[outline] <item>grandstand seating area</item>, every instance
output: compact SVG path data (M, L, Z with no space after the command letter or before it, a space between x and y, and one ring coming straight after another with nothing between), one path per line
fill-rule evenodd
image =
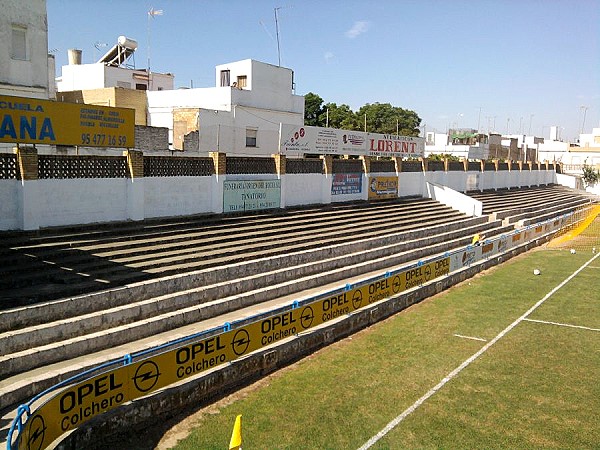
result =
M473 234L480 233L489 238L509 232L515 228L572 211L592 201L577 191L553 185L528 188L467 193L483 203L483 217L470 217L432 200L413 198L373 203L365 202L240 215L213 215L131 223L41 230L34 233L3 233L0 248L3 263L0 273L0 397L3 430L0 439L5 440L8 421L18 405L39 392L87 368L194 333L269 310L345 282L469 245Z

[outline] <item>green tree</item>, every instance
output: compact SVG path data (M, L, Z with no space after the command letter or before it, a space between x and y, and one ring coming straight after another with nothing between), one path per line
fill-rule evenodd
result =
M338 105L334 103L323 104L323 99L317 94L310 92L305 96L305 110L304 121L305 125L336 128L348 130L365 131L365 117L366 119L366 130L373 133L392 134L399 134L405 136L419 136L421 119L416 112L393 106L389 103L376 103L363 105L357 112L353 112L349 106L345 104Z
M375 103L373 104L367 104L360 108L356 114L362 122L362 130L364 130L365 116L366 118L366 128L368 132L387 134L398 134L406 136L419 136L419 127L421 120L415 112L398 107L394 107L388 103Z
M304 125L313 126L324 126L324 124L319 123L319 118L322 114L323 110L323 99L318 95L310 92L304 96L305 100Z
M349 106L345 104L339 106L335 103L328 103L323 107L323 111L319 117L319 123L323 126L327 126L331 128L346 129L354 129L355 115Z

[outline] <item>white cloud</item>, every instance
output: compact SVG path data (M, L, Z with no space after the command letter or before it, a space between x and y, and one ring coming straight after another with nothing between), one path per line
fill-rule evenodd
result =
M346 30L345 36L351 39L355 38L361 34L367 32L370 26L370 22L364 21L357 21L353 24L352 28L347 31Z
M332 53L333 52L328 51L324 53L324 58L327 64L328 63L336 56Z

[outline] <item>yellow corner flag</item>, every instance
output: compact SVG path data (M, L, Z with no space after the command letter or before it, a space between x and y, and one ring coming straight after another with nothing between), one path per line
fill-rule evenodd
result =
M241 422L242 415L238 415L236 418L231 438L229 446L229 450L242 450Z

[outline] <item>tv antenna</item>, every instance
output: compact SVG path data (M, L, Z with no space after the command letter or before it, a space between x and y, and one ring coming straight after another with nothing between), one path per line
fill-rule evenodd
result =
M96 60L98 60L100 56L101 50L101 48L107 47L108 45L107 43L99 42L101 41L96 41L94 44L94 46L97 52L96 55Z
M281 60L280 41L279 24L278 15L278 11L285 8L291 8L291 6L285 6L283 7L275 7L274 10L275 23L276 31L277 51L278 55L278 66L281 67Z

